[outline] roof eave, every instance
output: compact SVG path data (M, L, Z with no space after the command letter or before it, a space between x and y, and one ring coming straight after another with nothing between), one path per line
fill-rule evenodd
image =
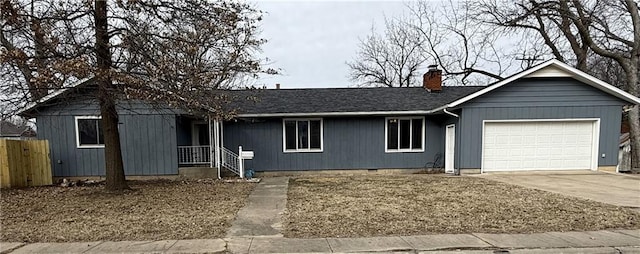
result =
M42 104L52 100L61 95L70 89L75 88L88 82L92 80L95 77L88 77L79 80L66 87L60 89L43 97L36 102L32 102L26 105L21 109L16 112L16 116L17 115L28 117L34 116L31 111L35 109Z
M267 113L245 114L238 114L237 117L242 118L248 118L271 117L306 117L339 116L386 116L409 115L423 115L432 114L438 111L435 110L417 110L413 111L371 111L349 112L322 112L300 113Z

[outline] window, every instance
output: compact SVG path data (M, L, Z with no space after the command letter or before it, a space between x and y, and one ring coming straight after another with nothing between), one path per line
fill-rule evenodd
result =
M322 119L285 119L283 122L283 134L284 152L322 152L322 138L323 133L322 128Z
M424 117L417 118L415 117L395 117L395 118L386 118L386 152L420 152L424 151Z
M77 148L99 148L104 147L104 140L102 128L101 123L101 118L98 116L79 116L75 118Z

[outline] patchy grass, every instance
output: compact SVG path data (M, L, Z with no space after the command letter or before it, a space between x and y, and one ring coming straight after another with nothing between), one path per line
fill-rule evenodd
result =
M129 184L134 190L119 194L107 193L102 186L84 187L43 187L20 189L0 190L0 241L37 242L62 242L108 240L112 241L211 238L223 237L239 209L244 205L246 198L254 187L252 183L225 183L218 181L209 182L181 181L134 181Z
M285 237L356 237L445 233L525 233L559 231L577 231L611 229L640 229L640 213L632 210L592 201L569 197L543 191L525 188L473 177L451 177L440 175L383 176L378 175L362 176L304 177L291 179L289 186L285 232Z

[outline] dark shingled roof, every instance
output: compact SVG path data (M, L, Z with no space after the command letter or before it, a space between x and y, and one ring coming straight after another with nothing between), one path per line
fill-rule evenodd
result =
M436 109L482 89L487 86L443 86L441 92L429 92L422 87L415 87L391 88L387 87L371 88L314 88L292 89L251 89L229 90L218 90L213 93L221 93L229 95L230 100L228 104L221 106L226 110L234 111L241 116L246 115L274 114L278 115L297 114L307 114L371 112L379 112L428 111ZM65 94L80 95L96 87L88 86L90 80L84 80L74 86L50 95L43 101L25 108L19 115L33 116L37 114L39 108L57 104L62 99L68 100L69 98L58 98Z
M30 127L25 125L17 125L13 123L6 121L0 121L0 137L35 137L36 135L35 131Z
M444 86L441 92L433 93L427 91L421 87L395 88L322 88L300 89L270 89L236 90L230 91L233 99L229 107L238 109L238 114L319 113L350 112L374 112L397 111L422 111L433 110L484 88L484 86Z

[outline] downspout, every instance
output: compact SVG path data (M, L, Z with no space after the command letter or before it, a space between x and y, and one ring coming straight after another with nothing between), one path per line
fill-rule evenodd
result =
M454 113L448 111L446 107L444 109L443 107L443 112L449 115L453 116L457 118L461 117L460 116Z
M443 110L444 113L452 116L459 119L460 117L459 115L451 112L447 110L447 107L444 107ZM460 174L460 172L458 168L454 166L454 176L455 175L459 176ZM455 154L460 154L459 151L459 146L454 143L455 149ZM456 132L459 128L459 120L458 123L456 126ZM457 142L459 139L456 134L455 142ZM455 161L456 161L454 157L454 164L455 166Z

